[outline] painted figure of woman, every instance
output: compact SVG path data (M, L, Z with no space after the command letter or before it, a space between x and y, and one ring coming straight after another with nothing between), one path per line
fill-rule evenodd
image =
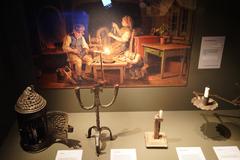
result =
M109 33L108 32L108 36L114 39L115 40L112 44L112 46L111 50L113 55L116 56L117 56L124 53L129 47L129 42L131 37L132 27L132 18L129 16L125 16L123 17L121 22L122 26L120 29L119 26L115 23L113 21L112 25L113 31Z

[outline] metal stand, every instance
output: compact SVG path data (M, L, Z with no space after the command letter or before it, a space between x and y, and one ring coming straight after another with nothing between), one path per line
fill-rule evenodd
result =
M207 105L206 106L202 100L201 100L202 98L200 97L204 94L199 92L193 91L193 94L196 96L192 98L192 102L196 107L206 110L213 110L217 108L218 107L218 103L214 100L210 98L209 97L209 101ZM211 94L208 96L213 97L219 99L223 101L231 104L235 106L240 106L240 96L237 96L235 99L231 100L227 99L215 94L216 95L212 94ZM230 117L233 118L240 118L239 116L235 116L222 114L216 114L216 116Z
M219 99L223 101L231 104L235 106L240 106L240 96L238 96L232 100L230 100L215 94L209 94L209 97L213 97ZM203 93L198 92L194 91L193 90L193 95L194 93L195 97L198 97L203 96Z
M104 129L105 130L109 131L110 136L110 140L113 140L112 133L110 129L108 127L104 126L100 127L100 120L99 111L99 107L107 108L111 106L115 101L118 94L119 85L118 84L114 86L114 95L112 99L109 103L105 105L101 104L99 96L99 92L101 92L103 91L102 86L102 84L97 84L91 89L91 93L94 93L94 104L90 106L84 106L81 100L80 86L75 89L75 93L79 103L80 107L86 110L90 110L94 108L96 108L95 113L96 111L96 126L93 126L88 129L88 133L87 138L91 138L92 136L92 129L94 129L96 133L94 136L95 138L95 142L97 157L101 152L101 143L100 145L101 137L101 133Z
M219 99L223 101L231 104L235 106L240 106L240 96L237 96L235 99L231 100L225 98L215 94L209 94L209 97L212 97L212 98L207 99L203 96L204 94L199 92L193 91L193 95L194 93L195 97L193 97L191 101L196 107L201 109L204 110L208 110L212 111L216 109L218 107L218 103L213 99L212 99L214 96L214 98ZM240 116L227 115L223 114L214 113L214 115L218 118L221 123L221 125L218 125L217 127L217 131L218 129L221 134L221 131L223 136L228 138L230 136L229 133L230 131L223 125L222 124L223 123L220 118L221 117L239 118L240 118ZM205 127L203 131L204 132L204 136L206 139L207 131L208 123L209 123L205 116L203 116L206 121L207 122ZM240 85L238 84L237 84L238 86Z

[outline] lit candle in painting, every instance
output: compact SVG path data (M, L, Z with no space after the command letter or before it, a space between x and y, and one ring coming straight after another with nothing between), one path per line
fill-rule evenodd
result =
M105 46L103 53L106 55L110 55L110 49L106 47Z
M159 118L162 119L163 115L163 110L160 110L159 113Z
M114 62L113 57L111 54L111 52L110 48L106 47L104 47L103 52L103 62L106 63L113 63Z
M210 88L209 87L205 87L204 96L206 98L210 97L209 96L209 92Z

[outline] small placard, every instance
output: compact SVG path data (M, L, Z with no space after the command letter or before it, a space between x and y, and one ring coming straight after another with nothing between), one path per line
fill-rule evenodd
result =
M176 149L179 160L206 160L202 151L200 147L176 147Z
M218 160L240 160L240 152L237 146L214 146L213 148L218 158Z
M55 160L82 160L82 156L83 150L58 150L56 156Z
M211 69L220 68L222 57L224 46L225 41L225 37L223 36L218 36L214 37L202 37L201 47L199 60L198 69Z
M137 160L136 151L136 149L111 149L111 155L110 160Z

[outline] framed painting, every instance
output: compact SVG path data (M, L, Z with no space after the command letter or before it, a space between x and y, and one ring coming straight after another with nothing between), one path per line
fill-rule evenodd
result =
M39 86L43 88L71 88L75 86L79 86L83 88L88 88L97 83L103 83L107 86L112 86L117 83L122 87L148 87L171 86L186 86L188 77L192 38L193 13L195 8L195 3L181 3L181 1L132 1L115 1L106 7L100 2L95 1L91 2L85 1L78 2L72 1L67 4L60 2L53 4L45 4L46 2L32 8L27 8L27 19L29 24L34 21L37 24L31 26L30 30L37 30L36 34L31 34L33 50L34 63L36 67L36 75ZM155 8L149 15L147 9ZM30 13L35 12L34 16Z

